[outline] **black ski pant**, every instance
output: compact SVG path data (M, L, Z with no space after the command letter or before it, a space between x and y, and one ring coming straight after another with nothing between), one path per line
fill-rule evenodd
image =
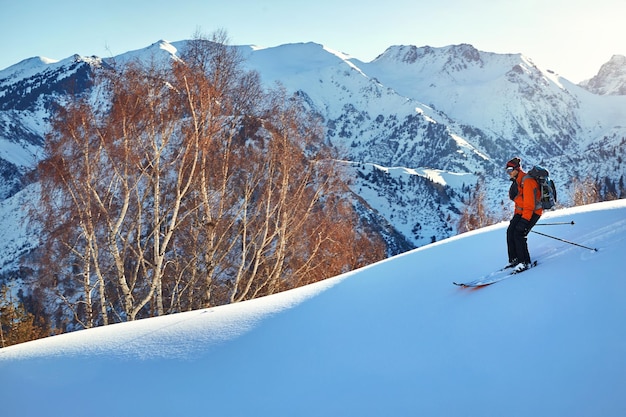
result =
M527 235L540 218L538 214L533 214L530 221L524 220L520 214L515 214L511 220L507 230L507 242L509 262L524 263L530 263L531 261L527 243Z

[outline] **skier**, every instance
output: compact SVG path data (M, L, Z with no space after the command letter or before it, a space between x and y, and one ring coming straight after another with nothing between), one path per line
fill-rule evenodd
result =
M509 192L509 197L515 204L514 214L507 229L507 238L508 256L509 262L506 268L514 268L515 272L520 272L526 270L532 266L529 252L527 244L527 236L531 229L536 224L543 212L541 202L539 185L535 179L529 176L522 170L520 158L515 157L507 162L506 169L512 183Z

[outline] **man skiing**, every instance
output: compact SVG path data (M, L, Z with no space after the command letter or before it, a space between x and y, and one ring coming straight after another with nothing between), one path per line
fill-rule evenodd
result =
M522 170L520 158L516 157L506 163L506 169L512 182L509 192L509 197L515 204L514 214L507 229L507 243L509 264L505 267L510 268L514 268L515 272L521 272L531 267L531 261L527 243L527 236L531 229L536 224L543 212L539 186L536 180L528 175Z

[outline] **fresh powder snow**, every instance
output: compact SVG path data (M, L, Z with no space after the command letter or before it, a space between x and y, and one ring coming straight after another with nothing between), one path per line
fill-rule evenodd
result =
M540 265L514 277L478 290L459 288L451 282L472 280L506 264L505 222L434 243L332 279L252 301L74 332L0 349L0 400L3 416L237 416L626 416L626 312L623 258L626 248L626 200L620 200L545 213L540 223L575 221L575 225L536 226L535 230L595 249L587 249L533 233L529 235L530 252Z

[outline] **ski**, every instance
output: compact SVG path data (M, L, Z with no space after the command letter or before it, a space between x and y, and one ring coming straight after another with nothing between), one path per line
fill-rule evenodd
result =
M461 287L468 288L478 288L490 285L508 278L528 270L527 269L520 271L511 270L510 268L502 268L502 269L495 271L475 280L467 282L460 282L462 283L453 282L453 284ZM531 264L531 268L537 266L537 261L533 261Z

